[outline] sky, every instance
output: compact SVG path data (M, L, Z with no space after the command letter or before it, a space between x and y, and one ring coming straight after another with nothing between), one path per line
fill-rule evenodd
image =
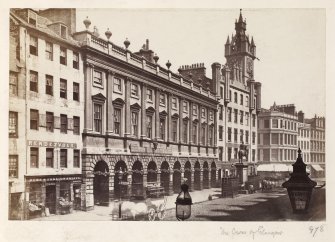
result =
M255 60L255 70L254 74L255 80L262 83L262 108L269 108L275 101L277 105L284 104L296 104L297 111L302 110L307 118L325 115L326 27L325 11L321 9L243 9L242 14L247 22L247 35L253 36L257 49L256 55L260 60ZM240 9L77 9L77 31L84 30L83 20L88 16L92 23L90 29L96 26L102 38L106 38L104 34L108 27L112 33L111 42L121 46L126 38L131 42L129 49L133 52L138 51L148 38L150 42L150 47L159 57L159 64L164 67L168 60L172 63L171 70L177 73L177 69L182 65L188 65L196 63L204 63L207 70L207 76L211 78L211 64L215 62L225 65L224 46L228 35L235 33L234 24L240 13Z

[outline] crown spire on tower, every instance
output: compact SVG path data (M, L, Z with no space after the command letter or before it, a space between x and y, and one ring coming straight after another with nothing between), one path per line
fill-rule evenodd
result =
M243 22L242 11L242 9L240 9L240 13L238 22Z

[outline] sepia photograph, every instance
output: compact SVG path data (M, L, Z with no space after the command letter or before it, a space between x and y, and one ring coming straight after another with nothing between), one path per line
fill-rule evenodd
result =
M284 227L267 227L268 221L289 226L289 222L306 227L304 233L311 238L324 235L329 213L325 190L331 190L329 179L329 157L326 153L326 141L330 131L326 131L326 115L327 19L327 8L264 8L254 7L214 8L161 8L101 7L97 8L75 7L39 7L13 7L6 9L8 18L8 60L8 83L5 92L8 118L8 137L3 139L7 145L8 159L4 166L7 183L2 185L8 190L1 193L9 205L3 208L7 223L18 226L31 224L35 227L52 225L65 226L71 222L94 223L91 229L100 227L96 222L103 221L104 228L131 224L132 229L138 226L172 230L180 224L189 228L216 226L219 236L214 240L233 239L278 239L286 233ZM74 241L93 240L66 231L62 241ZM248 228L246 222L256 222L260 225ZM6 241L16 241L11 233ZM228 221L232 227L225 227Z

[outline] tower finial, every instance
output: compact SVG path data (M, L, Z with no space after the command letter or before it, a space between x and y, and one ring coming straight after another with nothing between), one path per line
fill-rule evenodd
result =
M243 22L242 11L242 9L240 9L240 14L238 22Z

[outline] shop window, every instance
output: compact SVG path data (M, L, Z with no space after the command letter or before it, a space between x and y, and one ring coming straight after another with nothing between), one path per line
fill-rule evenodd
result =
M30 167L33 168L38 168L39 164L39 149L34 147L31 147L30 150Z
M38 130L39 120L39 114L38 110L30 109L30 129L34 130Z
M17 138L18 136L18 113L16 112L11 112L10 110L9 115L9 137L12 138Z
M18 155L9 155L9 178L17 178L18 176Z
M79 93L80 89L79 87L79 83L73 82L73 100L75 101L79 101Z
M53 43L49 42L46 42L46 47L45 52L47 61L48 60L53 61Z
M46 87L45 92L48 96L49 95L53 96L53 76L49 75L46 75L46 84L45 89Z
M40 183L30 183L29 201L31 203L35 205L38 205L42 203L42 187Z
M46 148L46 167L51 168L55 167L54 166L54 149L52 148Z
M38 56L38 38L34 37L35 36L30 36L30 47L29 45L30 50L30 54L33 55Z
M60 149L60 167L62 168L66 168L67 166L68 157L67 156L67 149Z
M65 133L67 133L67 129L68 125L67 115L61 114L60 117L61 124L61 128L60 132L63 133L67 134Z
M37 92L38 92L38 73L34 71L30 71L30 91Z
M61 182L60 185L60 200L63 201L70 202L71 200L71 195L70 197L71 192L70 187L70 183L68 182Z
M46 112L46 131L51 132L55 131L54 130L54 114L51 112Z

